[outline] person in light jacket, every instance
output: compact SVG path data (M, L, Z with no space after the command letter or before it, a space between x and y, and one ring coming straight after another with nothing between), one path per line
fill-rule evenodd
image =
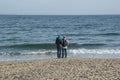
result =
M62 58L65 58L63 57L67 58L67 50L69 43L66 37L67 36L63 36L62 43Z

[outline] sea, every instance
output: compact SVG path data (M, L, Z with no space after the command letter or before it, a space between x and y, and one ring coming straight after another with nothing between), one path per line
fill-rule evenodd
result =
M66 35L69 42L68 51L68 57L87 58L120 58L120 15L0 15L0 61L6 61L25 60L48 59L55 58L57 57L56 52L57 54L55 42L57 36L60 35Z

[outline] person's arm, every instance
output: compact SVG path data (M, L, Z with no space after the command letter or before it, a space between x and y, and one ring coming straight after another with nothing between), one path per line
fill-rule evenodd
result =
M57 44L57 39L56 37L55 44Z

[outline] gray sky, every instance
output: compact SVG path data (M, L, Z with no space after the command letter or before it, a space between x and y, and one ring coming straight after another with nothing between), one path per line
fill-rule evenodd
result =
M71 15L84 15L91 14L89 15L94 14L92 15L97 14L120 14L120 0L0 0L0 14L27 14L32 15L30 14L41 15L68 15L66 14Z

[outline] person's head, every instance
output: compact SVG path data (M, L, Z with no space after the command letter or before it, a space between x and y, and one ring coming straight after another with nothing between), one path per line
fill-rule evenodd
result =
M60 35L58 35L58 38L60 38Z
M66 36L64 34L63 39L67 40L66 39Z
M62 35L58 35L58 39L63 39L63 36Z

